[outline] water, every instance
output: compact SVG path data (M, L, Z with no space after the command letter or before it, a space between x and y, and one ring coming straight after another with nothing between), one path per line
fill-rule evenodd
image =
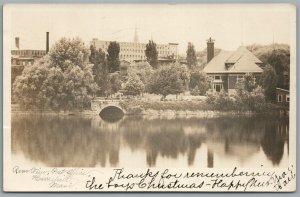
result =
M175 118L171 119L152 117L124 117L116 122L103 121L99 116L90 116L24 115L12 115L12 149L14 164L46 166L51 167L130 167L134 168L147 167L192 167L206 167L231 168L235 166L240 167L284 167L288 166L289 142L289 125L288 118L244 117L198 118Z

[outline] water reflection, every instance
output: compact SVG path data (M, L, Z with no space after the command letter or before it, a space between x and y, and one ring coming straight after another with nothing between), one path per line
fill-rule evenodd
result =
M91 117L65 116L27 116L13 115L12 120L12 151L14 156L21 155L31 162L42 163L46 166L71 167L117 166L134 167L153 167L157 166L174 167L177 162L180 167L212 167L233 166L250 167L254 165L278 166L288 163L288 147L289 131L288 118L245 117L235 118L230 117L214 118L180 118L168 120L164 119L151 119L139 117L126 117L114 123L103 121L99 116Z

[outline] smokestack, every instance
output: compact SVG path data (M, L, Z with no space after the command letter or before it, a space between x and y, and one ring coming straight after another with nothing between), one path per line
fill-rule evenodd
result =
M50 52L49 51L49 32L46 32L46 53Z
M15 46L18 50L20 48L19 45L19 37L15 37Z
M214 56L214 40L210 37L207 41L207 63L209 63Z

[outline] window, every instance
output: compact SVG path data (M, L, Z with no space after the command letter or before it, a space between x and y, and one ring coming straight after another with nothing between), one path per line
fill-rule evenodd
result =
M279 94L277 100L278 102L282 102L282 96L283 95Z
M290 102L290 98L289 95L286 95L286 102Z
M220 80L221 78L221 76L214 76L215 81L216 80Z

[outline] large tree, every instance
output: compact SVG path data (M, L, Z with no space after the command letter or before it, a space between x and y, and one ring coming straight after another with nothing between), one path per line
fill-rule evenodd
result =
M108 69L110 73L112 73L120 70L120 64L119 57L120 47L119 43L115 42L110 42L110 43L107 50L107 57Z
M188 44L187 52L186 50L187 55L186 58L188 67L191 69L193 67L197 65L196 50L195 52L194 46L190 41Z
M162 99L164 100L167 95L172 94L178 94L183 92L184 90L184 83L182 79L181 78L181 74L178 70L175 65L171 65L169 66L165 66L160 68L153 73L150 80L147 88L150 93L159 94L163 96Z
M277 86L277 87L282 88L290 88L287 86L289 85L285 83L285 72L286 70L289 74L289 70L290 58L289 54L286 54L285 51L281 50L273 50L271 54L268 59L268 63L273 66L274 69L278 77Z
M289 89L290 69L290 49L289 45L285 44L280 44L274 43L276 44L264 45L258 45L254 44L247 47L252 53L262 61L264 66L265 65L270 64L274 68L276 73L278 76L278 82L277 87L279 87Z
M99 88L97 92L98 95L105 95L105 93L109 87L109 75L106 58L105 52L100 49L98 50L94 47L96 46L91 45L90 48L91 53L90 54L89 60L93 65L93 71L94 79L97 84Z
M147 58L147 60L152 67L156 69L158 66L158 54L156 46L156 44L153 40L149 40L149 42L146 46L145 54Z
M59 67L62 69L63 73L67 68L65 62L69 61L78 66L82 68L88 62L89 56L89 51L84 44L82 40L78 38L72 39L66 38L62 38L57 42L49 52L51 66Z
M43 110L46 107L57 111L62 110L84 109L90 107L90 101L94 95L98 87L94 80L92 68L88 61L88 49L84 47L84 45L82 41L78 39L69 39L63 38L58 41L46 56L32 66L30 66L24 70L20 78L17 78L14 84L15 88L14 94L18 96L17 102L27 108L36 107Z
M276 89L278 78L276 73L274 69L271 65L266 65L266 66L263 72L261 77L261 81L260 82L264 90L265 94L266 100L269 101L273 102L276 101Z

